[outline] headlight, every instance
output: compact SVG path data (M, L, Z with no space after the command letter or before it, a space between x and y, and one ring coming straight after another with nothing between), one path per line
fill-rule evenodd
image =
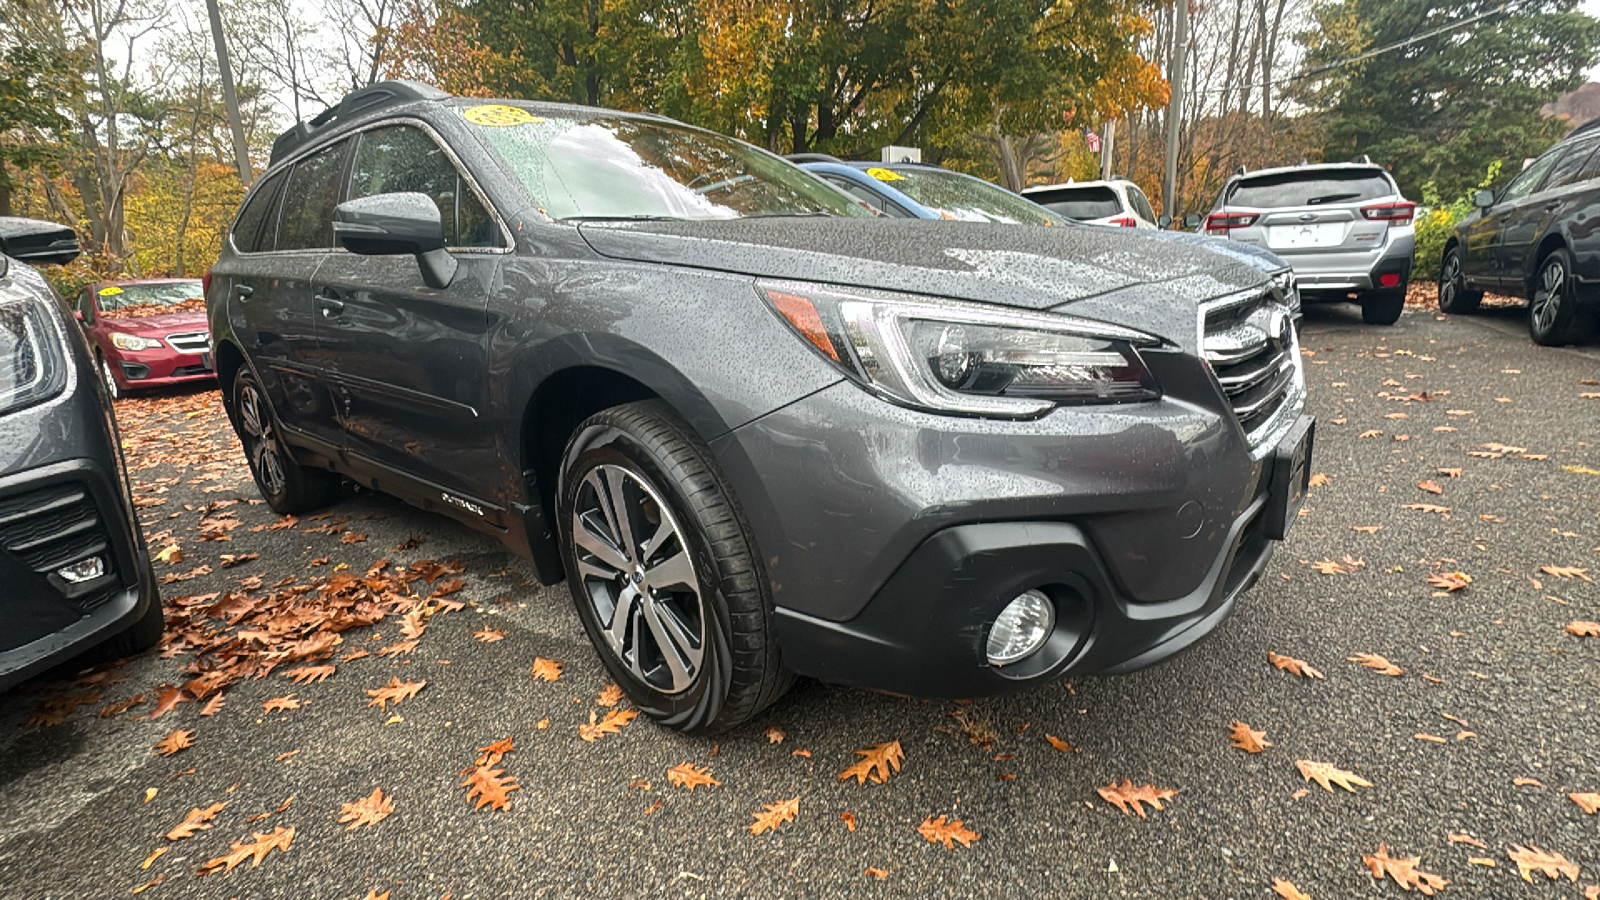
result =
M795 330L858 381L893 401L934 411L1017 418L1041 415L1058 405L1129 402L1155 399L1160 392L1135 347L1157 345L1159 340L1127 329L1055 315L860 290L791 283L759 282L757 288Z
M39 403L55 395L65 384L67 367L65 352L59 331L39 302L30 298L17 302L0 304L0 414Z
M161 342L156 339L143 337L117 332L111 332L111 342L117 349L128 351L137 351L149 349L158 349L162 347Z

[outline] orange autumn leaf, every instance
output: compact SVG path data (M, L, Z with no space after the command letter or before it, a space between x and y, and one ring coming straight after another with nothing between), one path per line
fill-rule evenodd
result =
M170 841L180 840L194 835L199 831L208 829L212 827L212 821L221 810L226 807L227 803L223 801L204 808L192 808L181 822L164 835Z
M1563 875L1575 884L1581 871L1580 865L1572 862L1560 854L1531 845L1526 846L1512 845L1507 855L1518 867L1519 873L1525 882L1533 883L1532 872L1539 871L1551 880L1559 880Z
M781 825L794 820L798 810L799 796L786 800L766 805L763 810L752 814L755 820L749 827L750 833L754 835L759 835L767 831L774 831Z
M1594 579L1587 574L1589 569L1569 566L1541 566L1540 571L1558 578L1577 578L1587 582L1593 583Z
M172 732L153 747L160 756L170 756L193 745L194 732L190 730L180 730Z
M1334 784L1354 794L1354 786L1372 787L1371 783L1351 772L1336 768L1333 764L1299 759L1295 764L1305 780L1310 781L1314 780L1331 794Z
M1420 863L1420 857L1389 857L1385 845L1381 844L1376 854L1363 854L1362 859L1374 878L1381 880L1386 876L1390 877L1406 891L1417 889L1424 895L1431 896L1448 885L1449 880L1416 868Z
M972 843L980 839L980 834L965 827L962 821L958 819L948 820L944 814L936 817L929 816L917 827L917 831L930 843L940 843L947 849L953 849L954 843L959 843L964 847L970 847Z
M340 536L340 542L346 544L355 544L367 541L367 535L355 532L347 531Z
M1324 679L1323 674L1302 660L1282 655L1269 651L1268 655L1269 661L1273 666L1297 676L1314 679Z
M884 869L876 867L869 867L864 870L864 875L881 880L886 879L889 873Z
M874 782L880 784L885 783L891 775L891 771L898 772L904 759L904 753L898 740L892 740L864 750L860 749L852 751L862 758L842 771L838 777L840 781L852 777L857 778L859 784L864 784L869 778Z
M302 704L292 693L281 697L271 698L263 703L264 711L269 714L275 712L291 711L301 708Z
M1578 637L1600 637L1600 621L1572 621L1563 628L1565 632Z
M1347 661L1353 662L1359 665L1376 671L1386 676L1397 677L1403 675L1403 670L1382 656L1375 654L1359 653L1347 658Z
M613 709L597 722L595 713L591 711L588 724L579 724L579 735L582 740L592 743L607 734L617 734L638 715L638 711L631 709Z
M476 761L476 765L482 767L495 765L507 754L514 750L513 739L509 737L478 748L479 756Z
M1452 843L1463 843L1483 849L1487 849L1487 845L1480 840L1464 833L1449 833L1446 840Z
M1452 592L1464 589L1473 581L1472 577L1464 572L1433 573L1426 577L1425 582L1430 586L1441 589L1446 592Z
M564 667L562 663L540 657L536 657L531 670L531 677L537 681L556 682L560 676Z
M595 701L597 705L608 708L615 707L624 697L623 691L618 684L612 683L603 688L597 696Z
M384 710L390 702L397 705L404 700L412 698L426 685L427 681L409 682L403 682L397 677L392 677L390 683L378 689L371 689L364 692L372 698L366 706L376 706Z
M854 832L857 827L857 820L854 814L848 811L840 812L840 818L846 826L849 832Z
M342 823L349 823L346 830L350 831L363 826L370 827L393 813L392 797L384 795L381 788L375 788L372 794L354 802L343 803L338 821Z
M1126 815L1137 813L1142 819L1147 817L1141 804L1148 804L1156 810L1164 809L1164 802L1176 796L1179 790L1159 788L1150 783L1136 788L1129 779L1125 779L1121 785L1114 783L1096 790L1103 799L1119 808Z
M1250 754L1255 754L1263 752L1265 748L1271 746L1270 742L1265 741L1265 732L1252 730L1249 725L1241 721L1235 721L1229 733L1229 738L1231 745Z
M472 633L473 638L481 642L488 643L498 642L505 637L505 631L498 629L490 628L486 626L478 631Z
M1063 752L1079 752L1077 748L1066 741L1050 734L1046 734L1045 737L1048 743L1057 750Z
M1574 793L1566 795L1587 814L1592 815L1600 813L1600 793L1591 792L1587 793Z
M770 726L762 732L763 736L767 739L769 744L780 744L786 739L786 732L782 729L776 726Z
M1423 480L1416 485L1422 491L1434 494L1443 494L1443 487L1431 480Z
M175 688L165 688L157 693L155 708L151 711L147 718L152 721L172 711L180 702L191 702L191 698L186 695L182 690Z
M1272 885L1272 890L1285 900L1313 900L1309 895L1299 890L1293 883L1286 880L1275 878Z
M460 785L468 787L467 799L470 804L476 799L475 809L480 809L486 805L496 810L506 810L511 808L512 802L509 796L510 792L521 788L514 776L506 776L504 770L485 766L476 766Z
M718 786L722 783L714 778L709 769L698 768L686 761L667 770L667 775L670 783L684 788L692 793L697 786Z
M287 853L295 834L295 828L279 826L270 834L253 833L254 840L247 843L237 841L233 842L229 853L212 859L203 864L198 873L202 875L210 874L220 870L226 873L247 859L252 859L252 868L258 866L274 848Z
M301 666L286 671L285 675L300 685L323 682L335 673L335 665L316 665L314 666Z

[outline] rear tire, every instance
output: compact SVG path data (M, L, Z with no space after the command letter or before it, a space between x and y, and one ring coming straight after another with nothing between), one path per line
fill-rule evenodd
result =
M1573 273L1571 254L1564 248L1554 251L1544 258L1534 278L1529 305L1529 334L1534 343L1547 346L1558 346L1584 341L1592 332L1593 320L1578 309L1577 286Z
M1461 252L1459 246L1452 246L1446 253L1442 262L1438 290L1438 306L1441 311L1448 314L1470 314L1477 311L1484 295L1482 291L1468 289Z
M746 722L788 690L795 677L783 667L775 634L773 604L753 541L731 489L716 468L708 448L684 421L661 401L643 401L606 409L580 424L564 452L558 490L563 559L579 616L609 673L643 712L670 728L685 732L719 732Z
M1398 321L1404 308L1405 287L1375 290L1364 293L1360 299L1363 321L1370 325L1393 325Z
M251 373L242 367L233 382L233 421L251 472L260 493L271 509L282 515L310 512L330 505L338 499L342 480L334 473L302 466L295 461L280 437L280 428L264 391Z

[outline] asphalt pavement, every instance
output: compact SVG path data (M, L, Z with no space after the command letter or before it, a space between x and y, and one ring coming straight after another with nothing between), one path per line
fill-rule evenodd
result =
M1381 847L1448 881L1442 897L1580 897L1600 883L1600 815L1587 814L1566 794L1600 791L1600 639L1566 633L1568 622L1599 619L1600 523L1600 395L1600 347L1552 350L1531 345L1516 311L1447 319L1412 307L1394 328L1364 327L1353 307L1309 307L1301 332L1312 410L1319 421L1313 471L1324 476L1265 576L1213 635L1173 660L1130 676L1074 679L1015 696L963 704L903 699L805 681L751 725L713 739L675 735L641 718L589 743L580 736L608 682L562 588L537 588L528 567L491 539L383 496L352 489L327 517L284 526L257 498L212 393L125 400L117 410L152 546L179 545L183 560L157 564L171 609L191 608L194 596L313 581L374 565L460 560L462 581L408 653L376 654L405 637L398 617L343 633L328 680L296 685L281 670L230 686L213 716L188 701L151 720L158 688L189 681L190 653L150 653L77 682L61 671L0 696L0 888L5 897L170 897L399 898L976 896L1267 898L1279 878L1317 899L1409 895L1362 864ZM485 746L510 736L515 748L496 764L520 784L509 809L474 808L461 781ZM899 740L904 766L881 784L838 777L862 749ZM1096 791L1125 779L1178 792L1143 817L1119 811ZM235 844L293 827L292 841L223 873L196 874ZM1577 877L1520 876L1510 850L1537 846L1580 867ZM371 826L347 830L340 809L379 788L394 812ZM929 843L917 829L930 815L958 819L980 836L968 846ZM1297 761L1327 762L1371 783L1330 792L1300 776ZM395 678L427 684L397 706L370 707L368 693ZM223 803L208 827L178 841L164 837L192 809ZM795 819L754 836L754 812L798 797ZM688 791L669 782L667 769L688 761L721 783ZM1265 752L1248 755L1227 740L1235 720L1265 734ZM1269 664L1269 652L1305 661L1326 677L1302 678ZM153 747L176 730L192 730L192 746L163 757ZM1402 671L1394 677L1347 660L1377 653ZM564 665L554 683L530 676L536 657ZM1458 572L1468 586L1446 592L1425 579ZM262 704L292 693L303 706L268 714ZM146 701L102 718L96 713L142 692Z

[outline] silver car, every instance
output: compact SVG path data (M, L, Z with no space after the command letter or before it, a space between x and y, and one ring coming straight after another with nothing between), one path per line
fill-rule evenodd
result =
M1354 301L1360 304L1365 323L1391 325L1400 317L1413 260L1415 204L1405 199L1387 170L1369 163L1310 165L1243 172L1228 179L1203 227L1206 234L1266 248L1291 264L1304 300Z

